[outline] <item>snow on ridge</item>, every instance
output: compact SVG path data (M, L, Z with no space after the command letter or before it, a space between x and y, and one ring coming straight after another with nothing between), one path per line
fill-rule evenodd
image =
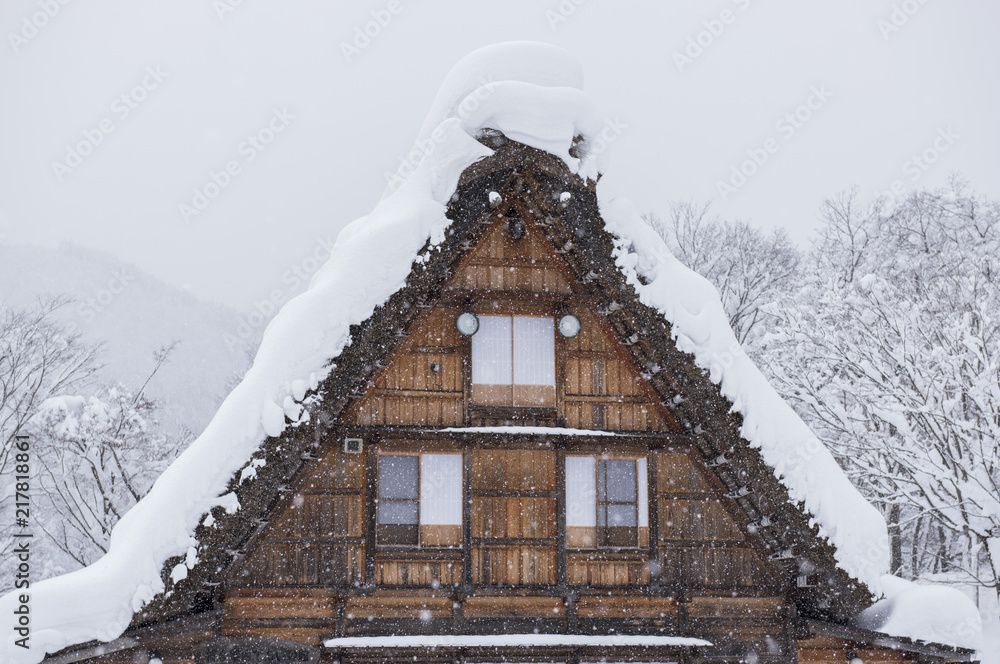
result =
M577 58L567 51L553 45L535 42L506 42L490 45L473 51L464 57L449 71L444 80L418 135L417 142L429 139L433 131L446 119L460 117L461 113L477 106L477 91L502 81L516 81L542 88L568 88L583 90L583 68Z
M0 643L0 660L14 664L36 664L48 653L91 640L110 641L124 633L134 614L165 589L159 573L168 558L188 555L196 526L215 505L235 507L226 492L229 480L247 463L267 438L283 432L288 398L301 398L303 384L315 388L328 374L335 359L350 342L349 326L362 323L404 283L423 246L443 242L450 220L445 216L447 202L456 190L460 173L493 152L474 139L483 128L475 120L506 123L528 144L544 145L568 157L569 145L556 147L549 133L572 139L573 132L593 126L594 111L585 97L568 89L580 86L579 66L566 51L548 45L512 43L481 49L470 56L476 66L469 67L465 86L451 78L433 106L445 115L433 128L434 147L395 191L385 195L372 212L343 228L326 264L314 276L307 291L285 304L266 329L253 365L239 385L227 397L203 433L167 468L144 498L125 514L113 530L108 554L83 569L31 585L31 649L16 645L18 634L11 630ZM480 90L489 78L515 81L496 97L480 92L477 105L463 104L456 92ZM557 103L551 113L534 116L545 120L536 135L531 132L530 117L522 109L503 105L522 103L533 96L538 105ZM19 604L18 590L0 598L0 613L10 616ZM567 161L570 168L579 169L582 163Z
M743 418L741 435L760 451L765 461L789 492L791 499L801 503L819 526L820 535L830 539L838 565L853 577L865 583L873 593L880 594L880 582L889 567L888 532L883 516L852 485L831 454L769 383L736 341L714 285L679 262L671 253L660 236L644 222L629 201L616 198L600 206L607 230L617 237L615 261L643 303L659 311L670 322L678 349L691 354ZM642 274L646 284L637 279Z

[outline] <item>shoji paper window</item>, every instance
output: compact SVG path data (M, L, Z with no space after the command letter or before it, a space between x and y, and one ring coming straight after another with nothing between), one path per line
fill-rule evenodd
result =
M462 458L461 454L423 454L421 458L420 505L420 534L421 544L425 546L453 546L461 543L462 510L462 479L463 475Z
M649 520L647 462L646 458L610 458L566 456L566 539L568 548L608 547L621 548L649 546L648 524Z
M551 407L555 405L555 352L554 319L537 317L480 316L480 330L472 338L472 362L473 402L482 405L539 407Z
M463 475L462 454L385 454L379 456L378 493L376 536L377 542L384 545L456 546L462 543L462 479Z

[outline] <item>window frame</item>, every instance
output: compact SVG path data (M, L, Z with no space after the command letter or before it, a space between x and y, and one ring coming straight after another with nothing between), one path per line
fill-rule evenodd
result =
M471 337L469 344L469 386L470 390L469 405L475 408L535 409L554 411L557 407L560 378L560 352L556 317L548 312L531 312L515 309L495 311L480 314L481 329ZM477 337L483 333L483 321L489 317L509 320L508 326L510 343L509 356L510 369L507 383L490 383L476 382L476 359ZM551 355L551 367L542 368L551 378L551 383L539 383L517 382L518 366L524 367L524 362L518 362L519 348L523 351L523 344L518 344L517 319L533 319L546 321L551 328L551 345L544 349Z
M375 456L376 481L374 512L375 544L377 548L406 549L455 549L464 547L464 522L466 518L465 496L466 492L464 471L465 451L411 450L378 450ZM424 460L425 456L448 456L459 457L459 473L457 483L459 491L459 524L431 524L424 521L425 508L424 483ZM416 457L416 499L381 498L382 476L381 461L383 457ZM380 536L384 526L397 524L384 524L379 521L381 504L383 500L390 502L416 502L417 515L415 524L399 524L403 525L413 525L415 534L410 541L386 541L384 536ZM441 531L441 526L447 527L453 532L435 532L435 527Z
M566 478L565 494L566 526L566 550L642 550L650 548L650 533L649 458L649 454L572 453L564 455L564 463ZM635 470L635 502L628 502L601 500L600 491L600 470L602 461L633 461ZM586 495L587 507L593 507L593 518L587 517L588 525L571 525L569 513L573 510L568 463L571 458L593 460L593 494ZM633 543L625 544L612 543L607 524L601 525L601 505L635 505L635 513L635 535L632 539ZM605 498L608 489L605 485ZM588 524L592 519L593 525Z

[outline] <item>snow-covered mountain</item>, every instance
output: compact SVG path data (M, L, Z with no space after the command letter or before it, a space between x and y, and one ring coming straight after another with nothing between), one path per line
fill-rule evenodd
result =
M118 381L138 390L154 366L154 349L178 341L172 356L150 383L146 393L158 402L164 432L171 435L184 426L196 434L208 423L225 394L227 383L235 373L244 371L249 361L237 331L240 321L237 310L201 300L107 254L68 243L53 249L28 245L0 244L0 301L12 307L30 307L40 296L65 295L73 299L61 311L62 321L78 329L89 342L103 342L101 381Z

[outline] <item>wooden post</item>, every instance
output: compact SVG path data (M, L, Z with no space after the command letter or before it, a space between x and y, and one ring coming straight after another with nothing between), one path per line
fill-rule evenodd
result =
M649 533L649 545L651 569L650 587L658 588L663 571L660 550L659 521L658 457L652 448L647 456L647 474Z
M565 597L567 590L567 559L566 536L566 499L565 452L562 448L556 451L556 514L557 522L556 526L557 542L557 566L556 575L557 583Z
M373 440L368 440L365 447L366 463L366 520L365 543L365 585L371 588L374 584L375 572L376 537L376 524L378 464L377 448Z
M464 505L462 519L462 527L463 531L462 544L463 559L462 580L463 591L466 593L471 592L473 580L472 565L473 558L472 553L473 546L472 539L472 510L473 506L472 487L472 478L473 474L472 463L472 446L466 445L463 450L463 497Z

